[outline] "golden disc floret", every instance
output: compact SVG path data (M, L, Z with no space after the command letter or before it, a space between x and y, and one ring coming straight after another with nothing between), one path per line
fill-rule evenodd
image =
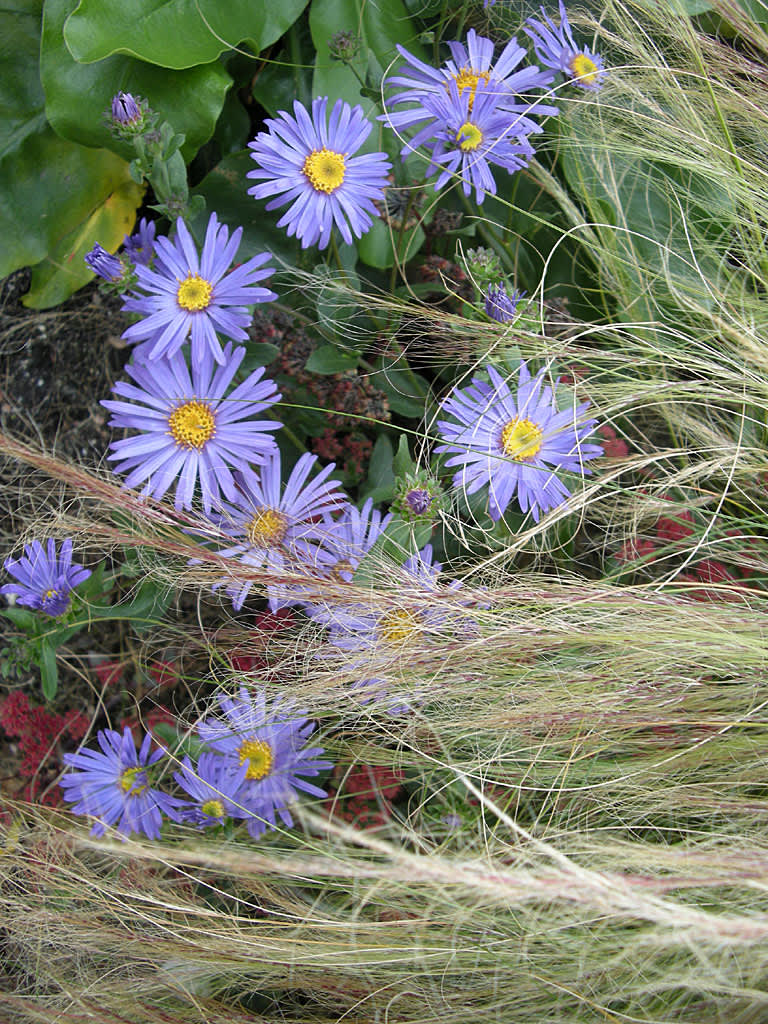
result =
M468 112L472 111L475 96L479 82L482 81L487 84L489 80L490 75L489 71L476 71L470 67L463 67L457 74L453 75L453 79L456 83L460 96L464 89L468 89L470 93L468 101Z
M504 426L501 433L501 446L504 454L517 461L524 462L529 461L535 457L541 449L543 441L543 434L541 430L535 423L528 419L515 417Z
M314 150L306 157L302 169L313 188L317 191L330 194L340 187L345 177L345 159L344 154L324 148L320 150Z
M246 535L251 544L257 547L264 548L275 547L281 543L284 538L288 528L288 521L286 516L278 510L270 508L264 508L257 511L246 527Z
M459 143L460 149L464 152L471 152L477 149L483 139L483 134L479 127L471 122L467 121L461 127L455 139Z
M190 312L198 312L207 308L211 303L213 291L213 285L198 274L190 272L184 280L179 282L177 293L177 303L183 309Z
M256 739L243 742L238 749L239 763L241 767L247 760L248 764L245 778L251 780L260 780L267 776L272 768L273 760L273 752L269 744L264 741Z
M210 406L206 403L194 399L177 407L169 416L169 426L171 435L179 446L200 451L208 441L215 435L215 415Z
M597 65L590 57L583 53L578 53L571 59L570 66L574 78L578 78L580 84L589 86L594 84L599 80L600 70Z

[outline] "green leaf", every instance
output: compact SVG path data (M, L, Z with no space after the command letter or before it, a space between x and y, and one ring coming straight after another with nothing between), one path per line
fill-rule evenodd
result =
M246 193L250 183L246 177L247 172L254 169L255 165L247 149L223 159L191 193L205 198L208 210L216 210L219 220L232 228L243 226L243 235L238 255L238 260L245 260L259 252L268 251L289 266L296 266L299 258L299 245L297 241L288 237L283 229L275 227L279 214L264 213L262 205ZM201 229L203 234L209 216L205 214L192 224L193 233Z
M402 433L399 439L398 448L393 461L393 470L395 477L404 478L415 471L416 465L411 457L408 439L408 435Z
M30 635L34 635L37 632L36 628L39 622L38 616L33 612L19 606L12 606L6 608L0 609L0 614L14 623L20 629Z
M424 417L429 394L429 385L426 379L412 371L403 358L393 363L381 357L376 363L378 371L375 378L377 387L386 394L391 409L404 416L420 419Z
M15 0L13 8L0 10L0 160L16 150L28 136L41 130L45 126L44 99L38 71L38 60L40 41L41 0Z
M55 250L63 239L84 226L97 210L130 180L128 165L117 156L105 150L87 149L59 138L49 127L42 132L27 138L18 151L0 161L0 236L4 240L0 255L0 278L23 266L37 264ZM115 201L115 220L119 220L119 210L126 217L122 199ZM120 232L131 228L135 219L133 215L120 224ZM140 195L134 184L135 204L139 203ZM61 257L67 262L71 257L68 252ZM111 239L101 239L107 248Z
M46 699L50 701L55 697L58 685L58 673L55 648L43 638L40 645L40 659L39 666L41 671L42 687L43 693Z
M717 281L735 218L734 200L716 176L706 174L688 162L674 166L660 161L623 156L619 151L596 142L594 125L584 111L574 110L567 124L559 129L570 138L563 157L563 168L569 184L603 225L596 228L604 245L613 254L609 265L617 283L616 293L617 315L625 319L657 319L657 303L667 302L679 309L679 293L692 295L702 306L712 305L714 293L706 282ZM664 115L670 122L674 115L671 110ZM605 226L606 219L617 228Z
M193 733L188 733L182 736L170 723L160 721L153 725L153 730L174 756L181 758L185 755L189 756L191 760L196 761L200 754L204 749L204 745Z
M140 633L157 622L169 605L173 595L172 590L146 578L139 587L134 597L130 601L102 609L91 609L91 618L98 621L115 620L124 620L132 623L134 630Z
M387 565L402 565L410 555L416 552L428 542L432 531L431 524L414 524L408 523L398 517L394 517L359 564L353 575L353 582L360 584L374 584L386 577Z
M166 68L182 69L212 62L224 51L245 43L257 54L278 39L300 15L308 0L283 0L279 3L257 2L250 0L194 0L123 0L118 4L107 4L102 0L82 0L67 20L64 29L66 43L75 59L87 64L121 53Z
M255 368L266 366L274 361L280 353L280 349L276 346L267 342L248 342L246 345L246 354L240 368L241 373L252 372Z
M305 369L310 372L325 375L340 373L356 367L359 359L359 353L343 350L333 345L322 345L313 351L306 363Z
M366 488L361 496L362 500L372 496L375 501L385 500L393 495L395 476L393 470L393 449L391 439L385 434L381 434L377 439L371 454Z
M181 151L186 161L190 161L197 151L212 135L232 79L218 62L181 71L171 71L125 56L111 57L95 64L86 65L76 62L65 44L63 32L66 19L76 6L78 0L46 0L40 57L40 72L46 99L46 114L54 130L63 137L82 145L110 149L129 161L135 155L132 144L113 135L104 116L114 95L121 90L148 99L152 108L179 133L186 137Z
M110 251L115 251L134 225L137 209L141 202L144 190L131 180L126 180L100 204L86 220L57 243L44 261L33 268L30 288L24 299L24 304L34 308L48 308L60 303L93 278L93 272L83 259L97 241Z

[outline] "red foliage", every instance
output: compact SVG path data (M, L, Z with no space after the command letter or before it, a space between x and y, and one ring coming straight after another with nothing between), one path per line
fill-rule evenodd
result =
M614 428L607 424L603 424L598 428L597 432L602 442L605 456L619 458L628 456L629 448L626 442L618 436Z
M330 786L331 793L324 803L327 810L346 823L353 824L365 830L383 826L392 816L393 805L403 794L404 772L381 766L356 765L350 769L344 766L337 766L334 770Z
M44 707L31 704L24 691L13 691L0 704L0 724L9 736L18 740L19 749L23 757L19 770L24 777L31 778L43 768L63 735L68 734L74 741L80 741L87 730L90 720L81 712L72 710L61 715L50 711Z

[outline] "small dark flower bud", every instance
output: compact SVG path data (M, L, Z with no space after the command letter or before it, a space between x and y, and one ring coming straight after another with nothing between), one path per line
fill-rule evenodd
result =
M339 31L332 36L328 43L331 59L346 63L350 62L359 54L361 39L351 31Z

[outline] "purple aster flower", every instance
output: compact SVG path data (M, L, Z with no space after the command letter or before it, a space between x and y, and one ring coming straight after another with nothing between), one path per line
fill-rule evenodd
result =
M537 58L543 65L550 69L548 81L554 81L554 72L560 71L580 87L589 90L599 90L602 86L605 73L601 57L585 47L578 47L575 42L563 0L559 0L560 25L558 28L541 7L543 21L529 17L523 30L533 42Z
M278 575L288 572L327 572L336 560L334 554L323 547L327 531L320 520L324 514L348 503L337 481L327 479L335 467L333 463L323 469L309 482L308 477L318 457L306 453L298 459L283 489L281 481L281 457L278 449L267 455L258 475L247 468L237 475L239 490L232 504L222 503L222 512L211 517L225 536L235 539L237 543L218 551L218 555L236 559L244 565ZM226 591L237 611L241 608L252 586L251 579L228 584ZM285 587L267 585L271 610L296 602Z
M146 266L150 265L154 254L156 226L155 222L142 217L136 233L126 237L123 244L125 253L132 263Z
M111 254L97 242L90 252L85 255L84 260L93 272L105 280L112 282L119 282L125 275L125 268L121 260L116 256Z
M60 782L66 800L75 803L72 812L97 819L91 831L92 835L103 836L106 826L116 826L117 830L126 836L135 832L151 839L159 838L164 813L175 820L178 801L149 785L148 769L164 756L165 751L158 749L150 755L151 736L147 733L138 754L130 730L127 726L122 734L113 730L99 730L97 737L101 752L85 748L73 753L64 753L63 758L66 765L77 770L64 775Z
M180 820L194 825L200 829L223 824L226 817L242 817L244 812L237 802L237 793L246 776L247 767L244 763L239 770L233 772L225 757L214 753L201 753L195 769L188 756L183 758L181 772L174 773L174 778L178 784L192 800L180 802Z
M367 138L373 126L364 116L361 106L351 107L339 98L333 106L328 123L326 117L328 97L313 100L311 115L298 100L294 101L294 117L282 110L277 118L264 121L270 131L259 133L249 147L258 168L246 176L261 182L247 191L257 199L275 196L265 207L270 210L291 204L278 222L278 227L286 227L288 235L298 237L303 248L316 244L322 249L328 246L333 225L337 226L345 242L351 244L354 236L359 238L372 227L372 218L380 215L373 201L382 200L391 164L382 152L354 156Z
M511 295L507 294L504 283L500 282L497 286L489 285L485 298L485 311L488 316L500 323L508 323L514 321L517 315L517 307L525 292L514 290Z
M434 118L434 111L424 103L428 96L446 97L452 81L461 95L467 94L469 111L473 109L475 96L479 87L497 99L499 109L514 115L507 123L514 125L513 134L531 134L543 130L533 117L558 114L557 108L534 99L527 100L521 94L550 83L552 75L534 65L517 68L527 54L514 37L507 44L494 64L494 42L470 29L467 36L466 45L457 41L448 43L452 58L438 70L424 63L399 45L397 49L408 65L406 71L387 80L385 84L390 88L401 86L405 90L390 97L390 107L413 103L417 106L404 111L388 112L379 118L399 132L420 122ZM413 147L406 145L402 152L404 158Z
M191 339L191 356L193 365L201 365L205 353L210 351L217 362L223 365L225 357L216 332L238 341L247 341L248 335L244 329L253 319L245 305L275 300L277 294L254 284L274 273L274 268L262 266L270 257L270 253L261 253L227 274L240 243L243 228L237 228L230 237L227 227L218 223L216 213L211 213L202 250L200 256L183 219L176 220L176 241L161 236L155 243L155 268L136 265L138 287L149 294L131 293L122 309L143 314L145 318L127 329L122 336L129 342L148 340L145 357L151 360L175 354L189 335Z
M295 710L291 704L277 698L269 708L264 691L251 695L245 687L240 687L239 698L229 699L220 695L218 699L226 720L202 719L197 728L200 738L213 750L224 758L232 775L237 776L245 766L244 778L233 801L239 805L241 816L248 816L248 833L256 839L268 828L277 829L277 814L288 828L294 825L288 806L297 798L297 790L322 799L327 793L301 777L313 777L332 766L332 762L320 758L324 748L304 746L315 727L303 711Z
M527 165L534 154L534 150L510 114L499 106L498 96L478 84L470 109L471 93L467 89L460 94L455 81L450 81L447 94L437 94L424 97L424 108L432 113L434 119L416 133L410 145L414 148L433 139L430 170L436 165L440 172L434 187L437 191L457 175L461 180L464 193L469 196L474 188L477 203L482 203L486 193L496 194L496 185L489 164L500 166L511 173Z
M272 379L262 379L265 370L259 367L227 395L227 391L246 353L243 347L234 350L230 342L224 351L224 364L217 367L209 349L204 351L201 363L189 369L181 353L149 363L135 363L125 368L138 386L118 381L112 393L132 401L106 400L100 403L113 414L109 426L140 431L137 435L113 442L109 460L119 460L113 472L127 474L126 487L143 487L141 493L160 499L178 477L174 506L179 509L191 507L198 477L204 509L209 512L222 494L231 499L237 494L230 467L241 469L265 458L277 446L269 432L281 428L280 422L253 419L281 398Z
M324 604L307 606L307 614L316 621L328 627L328 642L339 648L352 651L367 650L397 652L406 644L445 623L446 615L444 609L400 606L382 612L373 606ZM435 591L437 578L442 569L441 563L433 561L433 550L430 543L418 552L409 556L402 566L398 581L401 587L413 586L417 591ZM455 581L449 588L457 588L461 585Z
M60 553L57 557L55 541L48 538L45 550L40 542L36 540L31 544L25 545L24 556L17 560L6 558L4 568L19 582L6 584L0 588L0 594L14 594L18 604L29 607L53 617L59 616L69 607L71 590L91 576L91 570L72 563L73 540L69 537L62 544Z
M455 388L442 404L441 410L459 422L444 420L437 423L439 434L446 442L434 451L451 453L445 466L462 466L453 478L453 484L471 495L487 484L489 491L489 512L492 519L499 520L515 494L523 512L530 511L535 521L545 512L561 504L571 493L556 473L569 470L583 476L590 473L583 463L602 454L602 446L585 443L585 439L595 428L596 420L581 420L590 402L559 411L556 398L557 381L554 387L543 387L545 369L532 378L525 362L521 361L517 387L515 392L493 366L486 367L490 385L475 377L466 389Z

